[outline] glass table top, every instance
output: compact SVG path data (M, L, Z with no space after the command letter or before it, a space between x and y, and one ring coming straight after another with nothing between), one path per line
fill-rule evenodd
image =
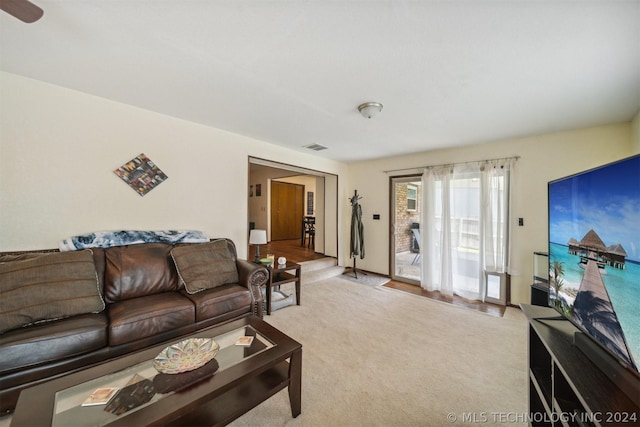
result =
M159 384L165 384L169 381L178 382L183 389L211 376L216 372L226 369L265 351L275 345L270 340L250 326L245 326L217 336L209 336L205 333L198 333L188 338L212 338L221 346L215 358L219 368L215 371L215 362L210 362L198 369L180 374L161 374L154 368L152 359L57 392L55 396L54 411L52 422L52 427L65 427L85 425L102 426L157 402L177 391L158 392ZM116 389L108 401L88 406L83 406L90 396L109 391L103 389ZM237 345L238 339L244 336L254 336L250 346ZM174 342L183 341L179 339Z

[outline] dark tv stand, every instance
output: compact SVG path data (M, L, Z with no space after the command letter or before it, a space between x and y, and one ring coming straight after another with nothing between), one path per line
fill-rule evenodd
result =
M537 317L532 320L541 321L551 321L560 320L565 321L568 319L562 315L551 315L553 316Z
M556 318L557 312L549 307L521 305L523 311L529 320L529 398L530 426L593 426L640 425L640 395L634 398L630 397L598 366L578 348L574 344L574 336L578 329L568 320L549 322L537 321L538 318Z
M597 366L631 399L640 400L640 377L634 375L595 343L594 341L583 332L576 332L574 335L574 346L584 354ZM638 425L640 425L639 419Z

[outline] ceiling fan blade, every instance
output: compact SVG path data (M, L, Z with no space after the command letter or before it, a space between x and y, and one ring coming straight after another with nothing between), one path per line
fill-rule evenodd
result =
M0 9L1 9L9 14L26 23L33 23L43 16L44 12L41 8L27 0L0 0Z

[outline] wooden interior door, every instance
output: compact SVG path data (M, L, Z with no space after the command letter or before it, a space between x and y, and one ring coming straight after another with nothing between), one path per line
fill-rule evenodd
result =
M271 240L278 240L301 239L301 233L302 221L304 213L304 185L272 181L271 184Z

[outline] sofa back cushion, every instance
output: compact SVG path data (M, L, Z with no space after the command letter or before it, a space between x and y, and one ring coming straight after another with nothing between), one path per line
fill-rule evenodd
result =
M169 255L173 245L162 243L146 243L134 245L112 247L105 250L105 269L104 286L105 300L110 303L143 296L179 290L180 284L173 261Z
M180 279L183 283L187 292L192 294L226 284L238 283L238 272L236 263L235 248L230 246L227 239L221 239L206 243L187 245L176 247L170 252L177 268Z
M105 307L100 290L91 249L71 252L28 253L23 255L11 255L0 257L0 333L23 326L64 318L80 314L101 312Z

